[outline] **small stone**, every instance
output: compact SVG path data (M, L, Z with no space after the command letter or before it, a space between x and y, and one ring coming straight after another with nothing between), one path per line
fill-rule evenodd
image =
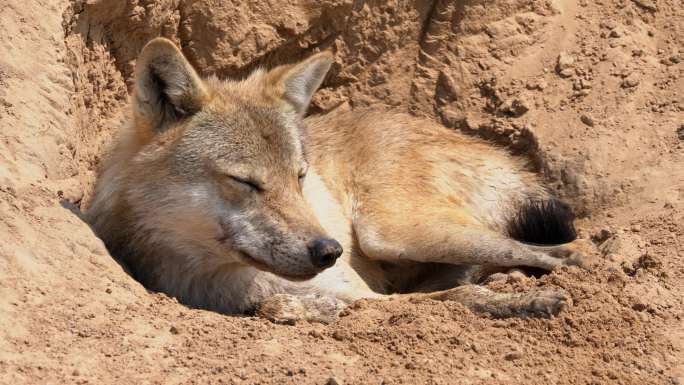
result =
M609 37L614 38L618 38L622 36L623 34L621 30L622 29L616 28L614 29L612 29L609 34Z
M529 107L527 102L521 98L513 98L505 100L499 107L498 109L507 114L512 115L517 117L522 115L528 111L529 111Z
M471 115L467 115L465 119L465 124L468 129L476 131L485 126L487 122L483 120L478 117Z
M621 84L623 88L632 88L637 86L640 82L639 75L634 72L624 78Z
M311 330L309 333L310 336L314 338L321 339L323 338L323 336L319 331L315 330Z
M543 79L538 79L540 80L532 80L526 83L526 88L530 90L540 90L540 91L545 89L548 87L548 83Z
M561 52L558 57L556 70L561 77L571 77L574 73L574 69L575 61L574 57L564 52Z
M57 191L57 197L64 201L76 204L81 201L84 195L83 191L77 179L73 178L69 178L58 181L56 184L58 188Z
M594 120L589 116L584 114L580 116L580 121L586 125L590 127L593 127L594 125Z
M616 21L611 19L606 19L608 20L604 20L599 23L600 27L608 29L612 29L616 27L617 25Z
M642 8L652 12L656 12L657 11L657 7L655 3L651 0L633 0L634 3L638 6Z
M497 272L485 278L484 283L486 284L494 282L505 282L509 279L509 275L504 273L498 272Z
M680 126L677 130L677 136L679 140L683 140L684 142L684 123L680 125Z
M106 288L105 291L107 294L111 294L112 293L112 289L110 288Z
M573 90L580 90L582 89L582 85L578 78L577 81L576 79L573 83Z
M179 329L175 326L171 326L169 330L170 333L176 335L180 334L180 333Z
M599 245L605 242L611 238L615 234L608 228L602 228L595 233L591 237L594 242L595 243Z
M336 379L335 377L330 377L325 384L326 385L340 385L340 384Z
M518 269L514 269L514 270L508 272L508 282L513 283L517 283L525 281L528 277L522 271Z
M504 357L504 359L508 361L513 361L522 358L522 353L518 351L514 351L507 353Z

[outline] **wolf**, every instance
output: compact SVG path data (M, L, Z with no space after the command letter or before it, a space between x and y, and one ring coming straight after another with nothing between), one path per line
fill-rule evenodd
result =
M314 321L331 323L349 303L364 298L418 297L460 302L475 312L498 317L554 316L571 302L562 290L540 289L522 293L498 293L478 284L489 274L519 267L530 267L549 271L564 265L586 265L587 245L576 238L571 211L546 190L538 176L527 170L525 162L489 144L429 121L404 114L367 110L351 110L306 117L307 107L334 60L330 52L317 53L298 63L256 70L243 80L221 80L214 76L201 78L182 53L169 39L157 38L146 44L137 60L129 120L121 130L98 179L87 220L109 250L147 289L167 293L186 305L229 314L254 313L278 322Z

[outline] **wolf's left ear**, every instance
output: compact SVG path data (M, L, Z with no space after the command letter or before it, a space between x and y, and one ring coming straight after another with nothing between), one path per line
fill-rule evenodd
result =
M179 49L170 41L164 38L155 38L144 47L136 63L134 97L133 103L136 117L143 120L144 125L159 133L164 131L172 124L199 111L206 100L208 94L203 82Z
M268 74L270 81L275 82L276 87L279 91L281 97L292 105L300 116L305 114L312 97L314 93L322 83L333 61L333 56L331 52L326 51L314 55L297 64L277 67Z

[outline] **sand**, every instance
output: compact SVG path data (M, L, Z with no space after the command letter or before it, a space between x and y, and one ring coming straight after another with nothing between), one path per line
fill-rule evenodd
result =
M232 2L176 0L6 0L0 11L0 377L0 383L99 383L382 384L678 384L684 383L684 14L679 0L358 1L354 0ZM334 324L275 325L259 318L229 316L187 308L162 294L150 293L125 273L78 215L87 208L99 163L125 114L135 56L149 38L161 35L174 40L203 75L240 78L256 67L296 61L320 49L332 49L336 62L310 108L312 113L365 106L408 111L472 135L483 137L524 157L579 214L579 235L594 242L600 254L592 271L568 267L541 277L518 278L489 284L494 290L515 291L535 287L561 287L570 293L574 304L554 319L496 319L475 315L457 303L424 301L359 301Z

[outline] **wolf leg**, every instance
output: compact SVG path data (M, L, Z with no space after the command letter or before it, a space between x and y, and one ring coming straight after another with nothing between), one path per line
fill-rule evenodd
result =
M354 223L354 228L361 251L370 259L388 261L408 260L418 262L427 262L510 267L525 266L551 270L563 265L580 265L587 248L580 248L576 242L555 246L538 246L525 244L470 220L467 215L460 214L455 210L447 211L424 208L410 216L386 209L379 210L377 208L369 214L360 213Z
M416 227L386 231L381 229L372 231L373 237L365 236L362 229L357 230L361 249L368 258L377 260L394 261L409 260L417 262L434 262L439 263L502 266L509 267L522 266L535 267L551 271L559 266L575 264L577 259L562 258L557 253L553 254L548 249L532 247L484 228L472 228L440 226Z
M572 302L563 292L549 289L533 290L522 293L498 293L478 285L465 285L444 291L422 294L412 294L408 296L420 299L426 298L441 301L449 300L461 303L475 313L488 314L495 318L518 317L549 317L557 314Z
M299 320L306 320L311 322L330 323L335 321L341 312L349 303L359 299L396 299L400 300L427 299L442 301L450 300L461 303L475 313L488 314L496 318L515 317L548 317L557 314L569 304L570 300L565 293L559 290L547 289L532 290L524 293L498 293L479 285L467 284L455 288L428 293L395 294L387 295L377 293L367 289L358 289L351 291L344 285L336 289L347 288L339 292L331 289L312 286L307 292L275 294L262 299L257 307L257 315L278 323L292 324Z
M519 317L549 317L557 314L570 304L570 300L563 292L549 289L533 290L522 293L498 293L477 285L464 285L452 289L430 293L389 295L385 296L372 296L373 298L396 299L430 299L440 301L454 301L462 304L476 314L487 314L496 318ZM277 323L292 324L300 320L306 320L311 322L330 323L338 319L339 313L346 307L347 303L332 296L313 294L304 295L278 294L270 297L261 302L256 314Z

